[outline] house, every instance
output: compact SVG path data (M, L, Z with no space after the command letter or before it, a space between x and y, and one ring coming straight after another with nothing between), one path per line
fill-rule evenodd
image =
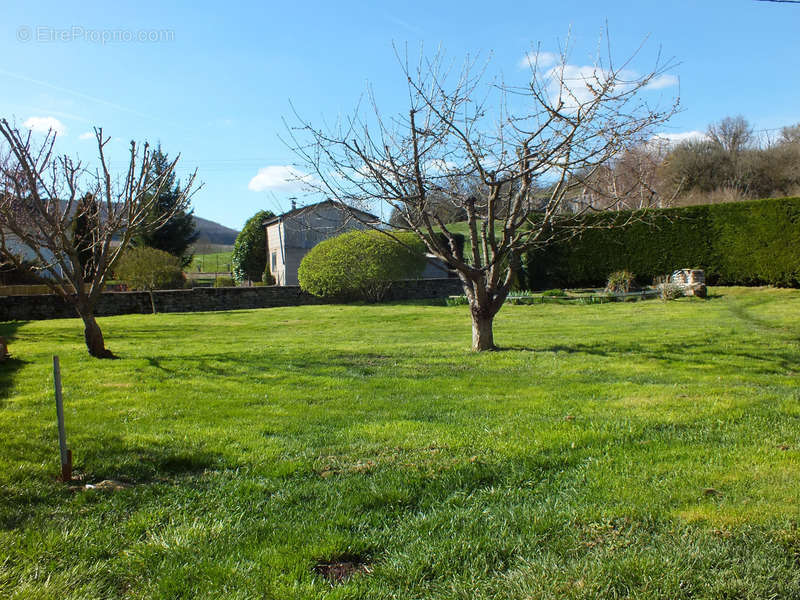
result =
M281 286L298 285L298 270L303 257L319 242L351 230L362 230L379 227L382 223L377 216L351 207L346 207L331 200L325 201L298 208L293 200L291 210L281 215L265 219L262 223L266 230L267 261L276 284ZM421 279L454 277L445 264L431 255L427 255L428 263L420 276Z
M298 269L302 259L317 243L350 230L377 227L380 223L380 219L372 214L349 207L345 207L332 200L326 200L315 204L299 207L293 201L291 210L278 216L265 219L262 223L266 230L267 259L269 267L277 285L298 285Z
M2 253L13 255L23 262L41 264L39 257L33 249L26 244L15 234L3 230L0 233L0 242L3 252L0 252L0 266L4 263L13 264L13 260L6 261ZM55 263L52 252L46 248L40 248L40 254L49 264L44 267L36 270L37 277L52 279L54 276L51 269L61 269Z

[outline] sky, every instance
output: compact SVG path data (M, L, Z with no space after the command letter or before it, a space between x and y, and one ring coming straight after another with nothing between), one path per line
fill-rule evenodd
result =
M172 157L180 154L178 175L185 180L195 168L203 185L191 199L196 215L238 229L258 210L285 211L299 192L286 178L298 160L285 141L288 124L296 123L295 112L315 125L352 112L369 84L384 114L403 113L406 88L393 46L430 53L441 47L453 60L477 55L488 61L488 75L523 85L530 75L523 58L533 49L555 53L570 39L569 63L576 68L591 64L607 26L613 56L626 58L645 42L632 67L642 73L651 68L658 54L676 64L650 92L666 102L679 95L681 109L660 132L680 140L727 116L742 115L766 135L775 135L781 127L800 122L800 5L746 0L579 1L475 2L471 0L397 3L308 0L296 5L284 2L149 2L124 3L12 2L5 0L0 25L0 115L38 133L51 127L58 131L58 150L91 162L97 150L90 132L98 125L111 137L112 166L125 166L129 140L156 142Z

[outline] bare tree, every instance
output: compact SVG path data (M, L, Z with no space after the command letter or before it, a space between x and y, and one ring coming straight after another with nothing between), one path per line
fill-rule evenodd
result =
M653 136L653 127L664 122L678 107L674 100L664 109L650 107L640 94L672 65L659 59L645 75L635 75L630 59L616 65L609 52L588 69L570 66L566 49L553 67L544 63L547 56L536 53L530 57L530 77L523 86L511 86L499 81L485 81L485 69L472 60L456 73L441 53L410 66L407 57L398 56L408 87L408 112L391 118L383 115L371 91L368 96L370 111L359 110L330 126L317 127L298 116L299 125L290 128L291 142L305 169L313 174L304 180L314 192L329 195L350 206L391 205L406 226L421 238L429 251L457 272L471 307L473 351L494 349L493 320L507 297L523 253L582 230L582 215L597 208L577 200L604 165ZM453 227L439 218L434 200L444 198L465 213L469 253L460 253Z
M23 133L3 118L0 122L0 133L8 146L0 163L0 255L7 261L20 262L20 251L33 257L51 289L74 307L84 324L85 342L90 355L101 358L114 356L106 348L102 332L95 318L95 310L106 280L134 236L157 229L173 216L172 211L153 217L152 206L169 181L178 161L177 156L158 177L149 176L154 158L148 143L138 145L132 140L126 170L117 178L112 175L106 155L106 147L110 140L99 127L95 129L98 157L95 168L88 168L81 161L54 153L55 134L52 130L36 144L31 132ZM173 211L180 211L187 209L195 177L193 173ZM73 226L75 220L84 218L91 224L76 240Z
M779 143L786 144L800 144L800 123L794 125L783 127L781 131L781 135L779 139Z
M673 189L668 188L661 179L659 171L670 149L669 143L659 138L655 138L640 146L627 149L606 164L599 167L594 177L588 181L582 195L591 197L591 207L635 211L647 210L652 207L663 208L671 206L680 190L680 184Z
M754 136L753 128L743 116L740 115L735 117L726 117L717 123L710 124L707 130L707 135L710 140L723 148L724 150L732 155L737 155L747 148L752 144Z

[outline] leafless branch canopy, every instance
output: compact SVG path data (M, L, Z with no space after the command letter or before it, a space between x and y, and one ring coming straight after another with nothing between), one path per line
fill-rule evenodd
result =
M106 153L109 140L101 128L94 129L98 153L97 166L91 169L78 160L54 152L55 134L52 130L38 143L30 131L23 132L2 118L0 128L5 145L0 161L0 255L7 261L19 261L22 249L51 277L53 289L66 298L74 292L80 304L96 302L108 274L133 237L159 228L177 212L187 208L195 176L191 176L174 211L156 214L153 208L179 158L174 159L164 174L152 176L152 151L147 143L139 145L131 141L127 169L118 176L112 175ZM87 219L90 224L82 240L75 240L73 224L79 218ZM80 259L90 254L92 260Z
M653 131L677 110L677 98L663 108L651 107L641 93L675 65L660 60L643 76L633 72L632 58L617 65L607 53L590 68L570 66L565 49L554 67L543 63L538 52L530 56L530 79L522 87L499 81L486 82L484 65L469 59L460 72L454 73L441 53L412 65L407 54L397 53L408 87L408 112L391 118L383 115L371 90L354 113L330 126L317 127L297 115L299 125L290 128L291 144L301 160L301 166L314 175L305 179L306 186L349 205L369 208L384 202L403 218L399 221L421 237L430 251L459 272L469 296L487 293L502 303L513 276L513 261L526 249L546 244L567 231L566 222L577 223L585 212L616 207L624 199L641 209L659 201L648 180L656 162L649 152ZM471 255L460 256L450 226L439 218L432 199L444 197L467 217ZM618 177L617 162L627 162L625 182Z

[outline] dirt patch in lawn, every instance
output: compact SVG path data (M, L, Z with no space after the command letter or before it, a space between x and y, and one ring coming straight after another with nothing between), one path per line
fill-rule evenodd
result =
M349 556L342 556L332 560L322 560L317 562L312 570L314 573L323 577L333 585L343 583L347 581L353 576L357 574L362 574L367 575L372 573L372 568L364 557L347 555Z

